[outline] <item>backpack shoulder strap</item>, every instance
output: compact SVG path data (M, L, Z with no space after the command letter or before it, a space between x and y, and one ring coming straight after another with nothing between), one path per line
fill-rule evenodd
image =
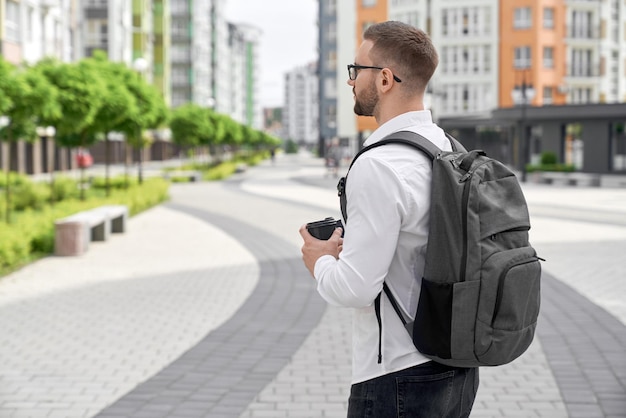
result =
M414 132L405 130L392 133L380 140L361 149L354 157L348 169L348 172L359 156L373 148L392 143L408 145L421 151L433 160L442 151L430 141L421 135ZM347 174L340 179L337 185L338 195L340 198L340 206L344 222L347 222L347 215L345 190L347 178ZM450 142L453 150L465 152L466 150L460 142L446 132L445 134Z

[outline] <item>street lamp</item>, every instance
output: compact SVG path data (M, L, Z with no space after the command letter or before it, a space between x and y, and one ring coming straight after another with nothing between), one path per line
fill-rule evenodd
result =
M522 71L522 82L519 86L517 83L511 93L514 103L521 106L521 117L520 121L521 129L522 151L522 174L521 181L525 183L527 175L527 165L529 161L529 144L528 131L526 127L527 119L526 111L528 106L532 101L535 96L535 90L530 82L526 82L526 71Z
M50 174L50 203L53 204L54 202L54 176L55 154L54 146L52 142L53 138L56 133L55 127L51 126L45 127L36 127L37 133L40 138L45 139L45 147L47 158L46 165L47 170Z
M0 146L4 147L0 151L0 155L2 156L2 160L0 161L0 165L6 168L7 172L9 171L9 155L8 146L5 147L5 143L0 140ZM4 115L0 115L0 131L9 125L11 121L9 117Z
M141 127L138 123L137 130L137 139L139 146L138 169L138 180L139 184L143 184L143 174L142 170L143 156L143 141ZM138 74L140 79L142 79L144 73L148 67L148 61L142 57L137 57L133 62L133 68Z

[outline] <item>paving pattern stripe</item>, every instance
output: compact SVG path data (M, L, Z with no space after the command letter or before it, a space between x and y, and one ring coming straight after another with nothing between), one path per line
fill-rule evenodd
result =
M589 223L593 223L618 226L626 226L626 218L623 212L601 210L586 208L575 208L563 206L553 206L542 204L534 204L531 208L531 217L540 217L564 220L581 221Z
M542 302L540 319L537 329L537 334L556 380L564 402L570 416L601 417L609 416L626 417L626 338L626 327L620 321L605 310L591 302L566 284L544 272L542 278ZM607 397L607 392L613 396Z
M196 217L219 227L242 243L260 261L260 277L258 285L235 315L175 361L98 414L98 418L128 417L202 417L207 416L238 417L261 391L286 364L321 318L326 306L316 293L313 280L306 280L309 274L304 267L300 258L293 258L294 246L253 226L225 216L178 204L168 203L167 207Z

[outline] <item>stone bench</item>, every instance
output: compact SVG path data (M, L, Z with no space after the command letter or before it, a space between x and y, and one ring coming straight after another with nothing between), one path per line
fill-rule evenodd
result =
M540 175L540 179L541 183L556 185L575 186L596 187L600 186L600 179L599 175L589 173L569 172L542 172Z
M202 174L197 171L168 171L163 176L166 180L170 180L176 178L185 178L192 182L198 182L202 180Z
M55 255L60 256L75 256L82 255L89 247L90 241L106 241L109 237L111 233L123 233L126 229L126 223L128 216L128 208L124 205L107 205L77 213L68 217L60 219L55 222Z

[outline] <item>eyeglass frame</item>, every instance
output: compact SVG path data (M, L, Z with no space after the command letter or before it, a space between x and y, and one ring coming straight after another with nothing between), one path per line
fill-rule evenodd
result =
M384 67L372 66L368 66L353 64L348 64L347 66L349 77L349 79L353 81L357 79L356 78L358 74L358 70L365 69L371 69L382 70L386 68ZM392 73L392 74L394 81L399 82L397 83L403 82L397 76ZM352 78L352 69L354 69L354 78Z

